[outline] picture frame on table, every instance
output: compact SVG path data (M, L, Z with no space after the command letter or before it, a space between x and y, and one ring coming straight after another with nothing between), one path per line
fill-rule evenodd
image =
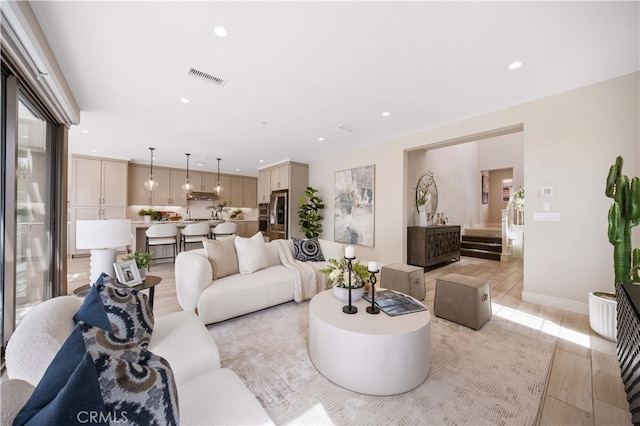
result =
M114 268L116 272L118 282L123 285L129 286L133 286L138 285L143 283L135 260L132 259L130 260L114 263Z

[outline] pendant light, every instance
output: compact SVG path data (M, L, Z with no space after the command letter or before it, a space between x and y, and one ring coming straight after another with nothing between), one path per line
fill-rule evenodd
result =
M222 186L220 184L220 162L221 158L217 158L218 164L217 184L215 191L217 195L221 195L220 194L223 190Z
M154 190L158 187L158 183L155 179L154 181L153 172L153 151L156 149L151 147L149 148L151 157L150 166L150 170L149 179L147 179L144 183L145 188L150 191Z
M186 179L185 183L182 185L182 189L188 193L192 191L194 187L193 186L190 182L189 173L189 159L191 154L189 153L184 153L187 157Z

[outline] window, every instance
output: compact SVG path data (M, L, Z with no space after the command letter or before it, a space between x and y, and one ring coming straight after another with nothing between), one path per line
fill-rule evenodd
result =
M66 194L60 182L66 180L66 176L56 171L64 170L65 134L43 105L2 57L2 81L0 117L2 145L0 171L2 186L0 190L0 253L3 259L0 271L2 303L0 309L2 325L2 349L23 317L32 307L53 296L66 293L66 283L61 283L65 266L66 248L66 235L57 230L56 224L66 221L66 212L59 207L65 204Z

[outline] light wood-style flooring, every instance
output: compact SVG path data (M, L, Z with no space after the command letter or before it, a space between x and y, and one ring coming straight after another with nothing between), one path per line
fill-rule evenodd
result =
M490 282L495 315L504 315L515 321L539 327L542 322L545 330L558 336L552 368L549 375L544 399L538 419L538 425L631 425L631 419L620 375L615 343L606 340L590 330L588 316L528 303L522 301L522 261L501 262L463 257L460 261L425 273L427 295L424 302L432 310L436 279L448 273L458 273L485 279ZM173 263L153 265L149 274L159 276L164 280L155 288L154 314L160 316L179 311L180 307L176 299ZM88 283L89 258L75 258L68 261L68 290L70 294L78 287Z

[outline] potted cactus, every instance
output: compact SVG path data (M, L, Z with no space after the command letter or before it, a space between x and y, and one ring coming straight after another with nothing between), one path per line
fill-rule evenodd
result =
M605 196L614 199L608 213L608 238L614 249L614 284L628 285L640 282L638 271L640 267L640 248L632 249L632 238L631 229L640 223L640 178L634 177L630 180L627 176L622 174L623 160L619 155L611 167L606 182ZM591 292L589 296L589 310L590 324L593 330L612 341L616 341L616 303L615 294L600 292Z

